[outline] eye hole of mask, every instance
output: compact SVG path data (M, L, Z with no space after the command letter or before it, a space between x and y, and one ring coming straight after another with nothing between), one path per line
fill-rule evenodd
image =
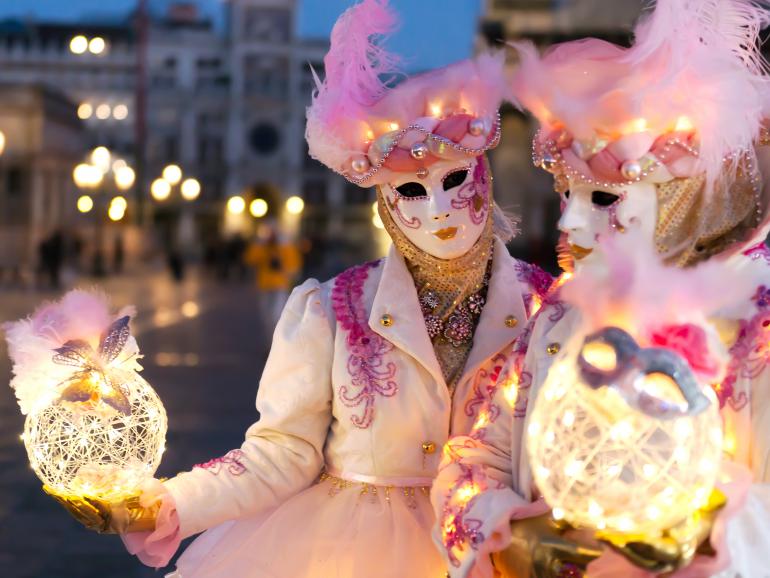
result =
M620 198L620 196L616 194L604 191L593 191L591 198L593 204L600 207L608 207L612 205L617 202Z
M468 175L468 169L461 169L453 172L446 176L443 181L443 189L446 191L459 186L464 183Z
M565 199L569 199L570 195L570 191L568 188L567 190L563 192L563 196Z
M402 197L411 198L415 198L420 197L427 196L427 192L425 188L422 184L415 182L408 182L394 188Z

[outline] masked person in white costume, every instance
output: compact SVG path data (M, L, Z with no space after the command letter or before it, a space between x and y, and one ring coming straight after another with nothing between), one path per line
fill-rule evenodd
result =
M770 105L770 82L758 45L758 33L770 17L763 3L740 0L659 0L654 11L638 23L632 48L623 48L600 40L585 39L553 46L542 56L527 42L516 45L521 61L513 80L513 99L531 112L541 124L534 142L534 163L554 175L555 188L562 198L561 231L580 274L602 274L606 267L602 240L622 235L631 229L671 267L687 268L707 261L723 268L723 277L740 279L747 298L723 307L714 320L731 357L725 378L713 384L724 425L723 480L731 484L726 507L707 530L709 540L693 558L682 557L673 576L766 577L770 535L770 423L767 416L770 409L770 255L765 245L768 205L759 168L767 165L767 132L763 125ZM453 576L581 576L587 567L589 576L652 576L613 551L558 532L547 520L548 509L533 481L532 468L525 448L531 407L555 357L581 325L581 312L561 301L558 282L513 348L490 404L486 406L471 434L450 440L431 495L439 520L434 534ZM678 351L695 370L703 362L696 344L669 334L662 345Z
M548 275L510 257L503 242L514 231L494 203L487 153L501 138L498 111L505 89L502 54L487 54L411 78L396 74L395 56L385 51L378 41L394 27L395 17L385 0L365 0L343 14L334 27L324 73L306 115L309 154L363 189L376 186L380 216L394 243L386 258L352 268L325 283L310 279L293 291L278 323L256 401L261 418L248 430L242 447L166 481L148 485L140 503L157 518L153 533L131 533L120 527L129 549L148 565L167 565L182 539L205 531L178 560L174 576L262 578L441 578L446 569L429 536L434 520L428 492L440 460L440 449L452 434L468 433L504 361L499 354L518 337L527 320L526 303L547 287Z

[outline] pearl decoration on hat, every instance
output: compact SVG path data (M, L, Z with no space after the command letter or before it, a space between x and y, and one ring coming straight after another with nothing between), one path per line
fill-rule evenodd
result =
M370 169L370 163L368 159L364 157L355 157L351 162L351 166L353 170L357 173L363 173Z
M428 153L428 146L423 142L417 142L412 145L410 152L411 156L416 160L424 160Z
M479 136L486 133L486 124L484 120L480 118L475 118L469 122L468 128L468 132L473 136Z

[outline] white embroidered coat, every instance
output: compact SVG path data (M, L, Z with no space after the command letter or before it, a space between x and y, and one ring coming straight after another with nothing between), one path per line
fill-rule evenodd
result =
M450 440L430 497L439 520L433 536L448 563L452 578L493 576L489 554L507 547L509 538L508 527L512 519L534 515L548 510L537 498L525 445L529 403L533 403L561 344L566 344L579 324L579 312L558 301L558 292L552 292L508 354L508 364L502 371L491 402L482 410L482 417L469 435ZM753 476L746 503L728 523L725 544L731 559L729 569L719 574L720 578L763 578L770 575L767 564L770 547L770 369L770 254L763 243L729 259L724 271L743 269L755 280L756 292L750 301L737 304L720 317L737 329L728 375L718 391L725 428L725 459L749 467Z
M256 404L261 417L247 432L242 448L164 482L175 502L183 538L231 520L253 516L272 509L315 483L323 471L348 480L380 485L407 486L431 485L440 460L441 448L450 436L468 432L488 394L505 359L499 352L507 349L526 325L525 303L534 291L527 280L543 273L510 257L503 243L496 239L488 296L464 370L451 400L423 320L414 283L400 254L393 248L384 260L353 268L324 284L310 279L293 291L276 329L272 347L259 387Z

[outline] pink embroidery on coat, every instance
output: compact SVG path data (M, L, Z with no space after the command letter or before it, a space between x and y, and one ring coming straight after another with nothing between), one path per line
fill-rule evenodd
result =
M347 333L346 342L349 353L347 367L351 380L350 386L346 385L341 386L338 393L340 401L348 407L354 408L363 405L363 413L351 416L351 421L354 426L364 429L370 426L374 418L374 405L377 395L392 397L398 392L398 385L393 381L396 371L394 362L384 362L384 356L393 349L393 345L371 330L368 324L368 317L363 301L363 287L370 269L378 265L379 260L351 268L339 275L335 280L332 292L332 306L338 322Z
M468 208L470 218L473 223L478 225L482 223L486 217L489 207L489 186L485 164L482 158L479 158L474 169L472 180L460 186L457 194L458 198L451 200L451 206L456 209L463 209Z
M442 537L449 561L455 567L459 567L460 561L457 554L464 551L466 546L476 551L486 538L481 531L483 521L468 516L481 495L491 487L499 490L505 486L499 481L489 478L480 464L468 465L462 461L462 450L480 447L476 441L466 436L450 441L444 448L449 462L441 469L456 468L459 472L443 498L441 525ZM457 492L466 492L468 489L474 494L469 500L464 498Z
M493 403L492 400L498 382L498 378L507 360L507 356L500 352L491 359L492 368L490 372L485 368L479 369L474 377L472 389L472 397L466 401L464 408L465 415L469 417L475 417L483 404L488 402L487 411L487 415L490 422L494 422L500 412L499 406Z
M742 254L751 258L751 260L756 260L763 259L766 263L770 264L770 249L768 249L767 245L762 241L751 247L742 253Z
M222 457L215 458L203 463L194 465L193 467L207 470L217 476L221 471L225 467L227 471L234 476L240 476L248 470L241 460L245 457L243 450L238 449L230 451Z
M748 397L745 391L735 392L738 378L754 379L762 373L770 362L770 309L765 302L766 297L764 286L760 286L755 294L754 299L758 306L759 310L750 320L741 322L737 340L730 351L730 361L725 379L714 387L720 402L720 409L727 403L737 412L748 404Z

